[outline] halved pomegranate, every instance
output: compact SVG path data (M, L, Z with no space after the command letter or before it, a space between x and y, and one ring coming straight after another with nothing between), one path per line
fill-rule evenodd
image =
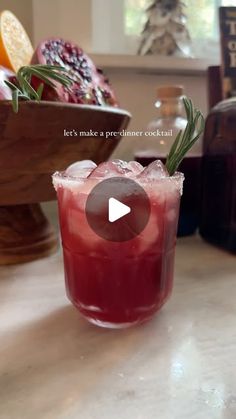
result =
M45 85L42 99L49 100L55 100L63 102L68 102L82 104L107 105L112 106L119 106L113 90L109 83L108 79L105 77L101 69L97 69L92 60L85 54L81 48L76 45L59 38L50 38L40 43L35 52L32 59L32 64L43 64L64 66L74 83L68 88L55 83L55 89ZM32 84L35 85L35 80L32 80Z
M15 74L10 70L2 66L0 66L0 100L11 100L12 98L12 92L10 88L5 84L5 80L11 81L14 80Z

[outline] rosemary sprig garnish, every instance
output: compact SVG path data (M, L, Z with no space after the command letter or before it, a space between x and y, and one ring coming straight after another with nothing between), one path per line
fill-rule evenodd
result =
M195 108L191 100L187 98L183 98L184 105L188 122L184 131L181 130L178 134L175 140L167 157L166 163L166 167L170 176L171 176L175 173L186 154L192 147L201 135L204 129L204 118L202 114L199 110Z
M19 104L19 100L34 100L39 101L41 100L44 87L44 83L52 87L55 87L53 81L56 81L64 86L69 87L72 83L71 79L65 74L66 70L63 66L43 65L31 65L29 66L24 66L19 69L16 75L17 85L9 81L5 81L6 85L12 90L12 104L14 112L18 113ZM32 76L36 77L43 82L39 86L37 90L32 87L31 82Z

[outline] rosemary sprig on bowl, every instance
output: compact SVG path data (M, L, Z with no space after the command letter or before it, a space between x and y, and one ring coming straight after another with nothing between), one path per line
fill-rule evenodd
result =
M19 104L19 100L34 100L39 101L41 100L44 87L44 83L52 87L55 87L53 80L65 86L70 86L72 83L71 79L65 74L65 68L60 66L46 65L31 65L21 67L18 71L15 78L16 80L16 84L11 81L5 81L6 85L12 90L12 104L14 112L18 113ZM39 84L39 86L36 91L31 84L32 77L35 77L43 82Z
M186 154L192 147L201 135L204 129L204 118L202 114L199 110L195 108L191 100L187 98L183 98L184 105L188 122L184 131L181 130L178 134L175 140L167 157L166 163L166 167L170 176L174 175L180 164L184 158Z

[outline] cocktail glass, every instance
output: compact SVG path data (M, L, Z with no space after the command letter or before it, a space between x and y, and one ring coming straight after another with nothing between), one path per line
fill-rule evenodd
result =
M53 182L57 192L61 233L64 258L65 278L67 294L70 300L87 320L99 326L114 328L122 328L143 322L151 317L160 309L170 296L173 285L174 263L175 249L180 200L183 182L183 176L180 172L173 176L150 178L144 175L137 176L134 180L145 190L150 202L150 216L146 226L140 234L130 240L118 242L103 239L91 229L86 216L86 202L89 194L96 185L105 178L69 176L65 172L53 174ZM106 179L110 177L106 172Z

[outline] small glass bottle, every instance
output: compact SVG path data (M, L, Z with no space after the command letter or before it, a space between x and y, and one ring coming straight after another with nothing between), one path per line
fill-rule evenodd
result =
M162 86L157 89L157 95L158 99L155 105L158 110L157 118L149 123L147 128L141 141L138 145L135 154L135 160L145 166L158 158L164 162L175 139L180 130L184 130L187 123L184 113L183 98L184 91L182 86ZM178 236L185 236L194 234L198 228L200 207L201 177L202 147L201 141L197 141L181 164L178 170L185 174L184 192L181 203Z

